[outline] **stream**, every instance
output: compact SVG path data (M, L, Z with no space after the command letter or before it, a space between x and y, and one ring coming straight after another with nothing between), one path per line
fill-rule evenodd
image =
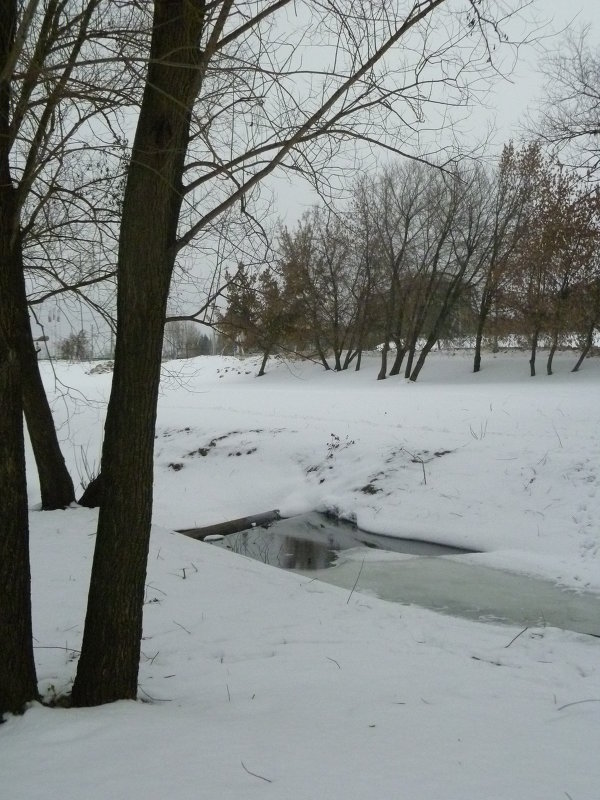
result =
M315 512L274 522L267 527L256 526L210 543L270 565L297 572L346 589L371 594L383 599L404 604L412 604L447 614L485 621L493 621L533 627L548 625L600 637L600 594L563 588L550 581L479 565L463 558L468 551L439 544L377 535L361 531L349 523L337 521Z

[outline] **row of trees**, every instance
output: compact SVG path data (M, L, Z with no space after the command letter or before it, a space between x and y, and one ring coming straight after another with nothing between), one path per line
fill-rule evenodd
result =
M82 647L71 699L78 706L136 697L144 590L152 508L154 430L167 303L174 270L184 268L188 252L211 254L216 238L226 229L229 240L262 233L253 202L261 182L274 171L307 174L316 183L348 143L398 152L410 147L410 134L438 103L463 104L469 97L469 77L494 73L489 54L506 40L497 26L523 4L520 0L395 0L298 4L288 0L154 0L154 4L120 3L110 0L4 0L0 20L0 438L0 711L18 711L38 696L31 624L27 499L24 450L23 410L36 458L44 508L67 506L75 497L40 379L28 315L29 304L60 293L110 283L103 296L116 290L117 320L114 373L106 420L101 465L101 501ZM136 134L131 145L123 134L123 121L137 114Z
M382 345L380 379L403 372L406 377L416 381L429 352L441 338L470 337L475 346L474 371L480 371L483 336L505 333L519 334L531 341L530 373L535 374L536 351L541 335L551 342L547 370L551 374L554 353L565 336L578 336L586 353L590 348L594 330L600 323L600 197L577 172L560 166L535 143L518 149L512 144L505 147L495 172L478 164L445 170L413 161L393 165L374 177L364 176L354 185L352 202L345 209L317 208L307 214L293 230L281 230L272 267L256 272L241 270L228 292L228 304L220 323L222 331L263 353L262 374L269 354L279 348L317 356L325 368L346 369L353 363L359 368L363 350Z

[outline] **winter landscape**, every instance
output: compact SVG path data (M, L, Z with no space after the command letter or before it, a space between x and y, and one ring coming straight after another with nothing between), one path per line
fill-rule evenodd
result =
M41 798L264 798L464 798L596 800L599 786L600 698L599 638L545 625L542 613L520 625L471 621L377 598L371 592L349 591L175 534L172 529L200 526L276 508L287 516L316 509L352 518L364 530L448 543L482 552L444 558L550 580L569 592L594 591L600 609L599 523L600 519L600 362L588 358L579 373L570 373L575 353L559 353L555 375L529 378L526 353L485 353L482 372L471 373L471 352L432 353L419 382L374 380L379 357L369 356L360 372L334 373L301 361L271 360L264 377L255 378L260 359L208 357L164 364L155 445L155 507L146 590L139 701L85 710L34 707L0 727L0 770L5 795L15 800ZM69 691L80 645L97 513L76 507L64 511L31 513L33 610L36 663L45 700ZM42 365L65 452L74 475L96 460L111 375L89 364ZM30 505L39 504L32 469ZM390 559L390 553L370 551L372 559Z
M315 800L598 800L600 725L600 53L596 0L154 0L2 0L0 18L0 792L11 800Z

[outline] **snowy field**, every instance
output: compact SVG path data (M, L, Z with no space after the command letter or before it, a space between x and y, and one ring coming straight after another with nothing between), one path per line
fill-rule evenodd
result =
M470 354L433 353L416 385L397 378L376 383L376 360L367 359L360 373L327 373L314 364L271 362L266 376L256 379L257 361L215 357L166 363L159 409L155 459L155 513L149 565L139 703L123 702L92 710L33 709L0 727L0 787L10 800L163 800L222 799L333 800L597 800L600 796L600 639L548 627L520 628L471 622L341 589L275 569L171 532L274 509L286 515L316 509L334 511L369 531L431 540L484 551L466 558L489 567L547 578L569 588L600 593L600 360L589 359L572 375L573 353L558 355L554 375L529 378L526 353L486 355L482 373L472 375ZM75 673L94 538L95 512L80 508L41 514L33 471L30 484L34 629L39 680L46 699L68 691ZM43 365L65 453L75 476L97 461L110 373L90 373L90 365Z

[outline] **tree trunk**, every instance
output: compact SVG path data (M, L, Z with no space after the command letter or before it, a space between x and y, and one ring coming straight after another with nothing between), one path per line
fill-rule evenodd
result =
M595 323L592 323L589 328L586 337L585 342L578 360L572 370L572 372L577 372L592 347L593 343L593 338L594 330L596 326Z
M266 350L263 355L263 357L259 371L257 374L257 378L265 375L266 364L267 364L269 358L269 354L270 354L268 350Z
M537 329L532 336L531 353L529 362L530 368L530 376L533 377L536 375L536 371L535 366L537 350L539 336L539 332Z
M24 276L20 259L16 257L21 251L20 229L16 195L10 170L10 80L0 81L0 396L2 403L0 418L0 549L0 716L7 711L16 713L22 711L26 703L37 698L37 683L33 651L31 612L29 541L22 402L22 385L19 344L27 309L22 302L25 292ZM3 4L3 17L0 23L0 71L7 62L13 45L17 16L16 0Z
M65 508L75 501L74 487L61 451L52 415L41 377L34 345L29 324L27 335L21 346L20 358L22 369L23 406L40 482L42 509L47 510Z
M481 354L482 348L483 335L488 314L487 310L480 309L476 333L475 347L473 371L474 373L478 373L481 369L481 364L482 358Z
M358 355L359 351L358 349L348 349L342 366L342 370L347 370L351 364Z
M404 359L407 350L406 346L398 347L394 361L394 362L390 371L390 376L394 376L399 374L401 369L402 363Z
M95 508L101 506L102 494L102 474L100 473L92 479L86 487L82 495L78 501L79 505L90 508Z
M37 685L32 640L27 499L19 366L16 349L7 347L2 336L0 340L0 395L2 399L2 412L0 416L0 440L3 444L0 465L0 574L0 722L4 712L20 713L27 703L37 698ZM7 295L0 279L3 299Z
M416 382L423 367L428 354L433 348L438 338L437 336L437 332L433 332L428 338L420 353L416 364L410 374L410 381Z
M553 359L558 346L558 331L553 336L552 343L549 354L547 362L547 373L549 376L553 374L552 366L553 364Z
M379 373L376 380L382 380L386 378L387 370L387 362L389 347L389 343L387 339L384 343L381 354L381 364Z
M326 371L328 371L331 369L324 352L318 339L315 342L315 344L320 360Z
M410 378L412 370L412 366L414 361L414 357L416 352L416 340L412 340L408 349L408 354L407 361L405 369L405 378Z
M356 362L355 369L356 372L360 371L362 358L362 346L357 352L357 358Z
M142 613L152 508L153 450L164 322L169 287L175 256L176 233L181 202L181 181L189 132L190 111L200 83L201 54L198 46L202 36L204 3L199 0L155 0L148 74L135 137L124 196L118 255L117 334L113 380L106 421L101 470L103 489L81 655L72 694L74 705L87 706L136 697L142 627Z

